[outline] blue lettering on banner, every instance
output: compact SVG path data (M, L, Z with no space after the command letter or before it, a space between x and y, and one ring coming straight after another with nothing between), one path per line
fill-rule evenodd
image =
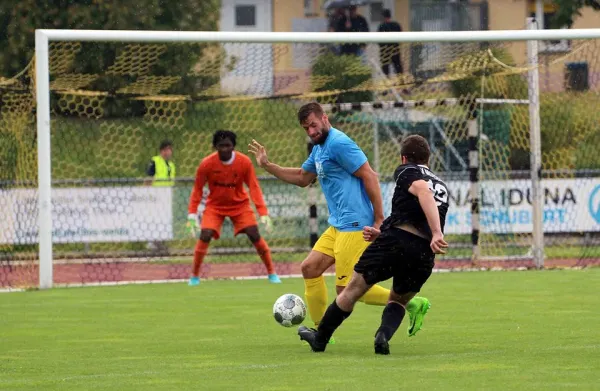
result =
M588 203L588 208L589 212L592 217L596 222L596 223L600 224L600 185L598 185L591 191Z
M519 223L522 224L529 224L531 221L531 217L529 212L527 211L520 211L519 214Z
M562 208L558 208L560 209L545 209L543 213L543 219L544 223L564 223L565 221L566 210Z
M485 209L481 211L481 216L480 225L485 226L511 225L528 224L532 224L532 212L529 210L500 210L496 209L492 210L487 210ZM565 208L548 208L543 211L543 223L550 223L559 224L567 222L566 221L567 212ZM465 213L466 222L470 221L471 217L471 213ZM455 223L450 225L458 224L458 218L456 218Z
M460 224L459 220L458 215L455 211L454 213L448 213L446 216L446 226L456 226Z

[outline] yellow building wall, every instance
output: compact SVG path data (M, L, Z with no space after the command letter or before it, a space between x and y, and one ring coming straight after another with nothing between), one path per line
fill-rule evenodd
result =
M578 17L575 19L573 28L579 29L582 28L596 28L600 27L600 11L596 11L588 7L582 11L582 16Z
M292 31L292 20L295 18L304 18L304 8L303 1L277 0L273 0L272 14L273 18L273 31L278 32L287 32Z
M307 69L303 69L294 68L293 61L293 50L291 44L275 44L273 47L273 59L275 94L292 94L306 92L309 88L310 84L309 73ZM304 2L299 0L272 0L273 23L272 24L274 32L291 32L293 19L311 18L305 16L304 7ZM311 17L325 17L325 12L319 5L316 15Z
M527 13L526 0L494 0L488 2L489 12L488 22L490 30L520 30L525 28Z
M394 18L402 27L404 31L410 31L410 0L396 0L394 6Z
M488 26L489 30L521 30L526 28L527 8L527 0L494 0L488 2ZM506 46L513 57L516 63L520 65L525 64L527 58L526 53L526 42L510 42Z
M298 18L304 18L304 6L303 1L289 0L273 0L273 15L273 22L272 24L274 32L292 32L292 20ZM291 45L283 44L274 45L275 54L274 59L274 68L275 72L284 70L288 70L292 68L292 60Z
M410 20L410 0L395 0L394 7L394 15L393 19L397 21L402 27L403 31L411 31ZM402 55L401 56L402 65L405 72L410 68L410 44L403 44L401 50Z

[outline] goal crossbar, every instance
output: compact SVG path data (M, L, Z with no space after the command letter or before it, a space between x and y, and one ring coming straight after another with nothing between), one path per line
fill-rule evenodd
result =
M466 42L499 41L554 40L560 40L591 39L600 38L600 28L587 29L507 30L455 31L399 32L340 33L322 32L236 32L214 31L140 31L118 30L80 30L40 29L36 30L36 35L42 35L51 41L92 41L147 42L220 42L243 43L336 43L345 42L368 43L436 42Z

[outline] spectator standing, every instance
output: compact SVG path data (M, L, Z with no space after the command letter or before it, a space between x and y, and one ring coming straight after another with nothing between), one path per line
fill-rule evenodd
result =
M400 51L400 44L396 43L380 43L380 61L383 73L389 77L390 71L390 62L393 66L397 76L403 73ZM382 13L384 22L379 25L378 30L380 32L401 32L402 30L401 25L395 21L392 20L390 9L384 9Z
M362 15L358 14L356 6L351 6L349 9L349 17L344 20L339 20L337 32L369 32L369 27L367 21ZM366 45L353 43L351 44L345 44L341 45L341 54L362 56Z
M147 177L146 184L156 187L170 187L174 186L176 173L175 165L172 159L173 151L173 143L169 140L163 140L159 146L159 154L152 157L147 167L146 172ZM158 241L148 242L147 247L152 250L159 253L164 254L168 253L168 247L166 242ZM171 205L165 205L165 207L171 208Z

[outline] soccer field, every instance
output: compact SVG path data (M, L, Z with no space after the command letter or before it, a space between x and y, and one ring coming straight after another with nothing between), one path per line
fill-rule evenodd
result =
M199 287L191 288L184 284L172 284L62 289L0 294L0 390L394 390L402 389L453 390L597 389L600 370L600 296L600 268L584 270L440 273L434 274L421 293L433 303L422 330L413 338L406 337L406 320L391 343L391 356L374 356L372 345L374 331L378 325L381 308L358 304L354 313L336 334L336 345L330 345L325 353L315 355L296 335L296 328L282 328L272 318L272 303L283 293L303 294L302 279L287 279L280 285L270 285L265 280L227 281L206 281ZM331 300L333 296L333 279L328 279Z

